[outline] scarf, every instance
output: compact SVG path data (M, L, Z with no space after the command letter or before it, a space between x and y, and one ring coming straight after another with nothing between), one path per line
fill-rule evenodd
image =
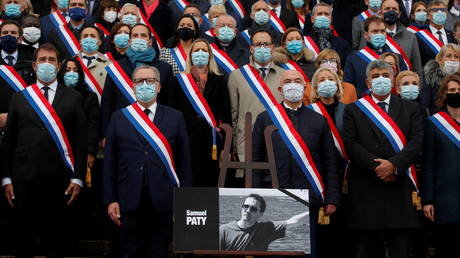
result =
M195 66L192 66L191 71L191 73L195 80L199 89L202 94L204 93L204 89L207 81L208 72L208 68L207 68L205 73L201 74L198 71Z
M314 29L318 36L318 47L322 50L327 48L331 48L330 38L332 31L331 33L331 29L327 28L328 29L322 29L314 28Z
M145 63L151 63L155 57L157 55L156 54L155 50L151 47L146 50L142 52L137 52L133 51L131 47L129 47L126 53L127 56L131 63L137 67Z

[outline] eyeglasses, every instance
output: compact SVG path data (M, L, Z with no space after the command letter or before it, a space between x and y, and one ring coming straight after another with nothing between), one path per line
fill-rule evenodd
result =
M134 78L133 83L137 85L138 84L144 84L142 83L147 82L149 84L154 84L158 82L158 79L156 78L138 78L140 79L135 79Z
M265 47L265 48L269 47L274 43L264 42L259 42L251 44L256 47Z
M446 12L446 8L432 8L428 10L431 12L438 12L439 11Z
M244 210L248 210L248 208L250 212L257 212L259 209L257 207L248 205L247 204L243 204L242 207Z
M330 58L332 59L326 59L320 60L320 64L331 63L337 63L337 60L334 58Z

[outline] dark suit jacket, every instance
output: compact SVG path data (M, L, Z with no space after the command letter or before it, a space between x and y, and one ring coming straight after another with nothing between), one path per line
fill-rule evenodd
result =
M399 21L406 26L408 26L410 23L410 16L407 15L407 11L404 5L404 2L406 1L401 0L397 0L397 1L399 5L400 14ZM419 1L423 2L428 5L430 1L431 0L411 0L412 3L411 8L413 8L414 3L418 2ZM410 14L410 9L409 12Z
M113 112L130 104L118 87L113 81L109 75L107 75L103 91L101 103L101 116L102 122L101 121L102 137L104 137L112 114ZM167 105L174 98L173 93L170 88L176 84L176 79L173 74L171 66L167 63L156 58L151 63L147 63L147 65L151 65L157 68L160 72L160 83L162 87L158 97L158 102ZM119 63L130 79L135 67L129 60L127 56L119 61Z
M174 186L169 177L166 168L157 153L129 121L121 111L117 111L112 117L107 135L107 142L104 151L104 167L103 171L104 193L104 203L119 202L122 212L129 212L137 209L141 197L141 193L144 186L148 187L154 210L172 211L173 203L173 192ZM159 104L153 121L169 142L172 152L177 175L182 187L191 186L191 171L189 143L184 119L181 113L176 110Z
M403 100L395 96L391 96L388 113L401 130L408 142L401 152L396 153L388 139L368 117L354 103L347 106L345 110L344 121L344 143L351 165L349 172L349 213L348 226L355 229L370 229L409 228L419 226L418 216L415 208L412 204L411 195L414 188L406 173L410 165L415 163L420 154L423 136L422 118L418 106L415 102ZM375 162L378 157L389 161L397 168L398 174L395 182L386 183L377 177L374 170L379 163Z
M50 14L49 14L45 16L39 16L41 17L40 20L41 36L40 41L41 43L45 43L48 42L48 37L52 30L54 30L55 27L53 22L51 21ZM86 24L92 24L93 21L91 16L87 15L84 20L88 23Z
M290 27L300 28L299 22L297 16L297 15L294 11L286 9L286 5L282 5L281 8L280 16L279 17L280 19L284 24L286 28L286 29Z
M429 61L433 59L435 59L436 55L435 54L431 49L420 37L421 36L417 36L418 43L419 47L422 65L423 67ZM448 42L448 43L452 43L457 44L457 42L453 34L453 32L449 31L446 30L446 34ZM437 35L433 35L436 37L437 39ZM427 29L429 31L430 31L428 27Z
M33 57L33 52L34 50L30 47L19 44L18 47L18 59L16 63L13 67L16 72L21 76L28 85L33 84L36 80L36 76L34 71L32 67ZM9 107L11 96L13 95L14 91L10 85L2 78L0 76L0 113L7 113ZM0 56L0 65L6 65L5 61Z
M235 63L238 67L240 67L248 63L249 63L249 59L250 53L248 45L244 38L242 38L241 34L237 34L235 38L232 41L229 46L225 47L220 44L219 40L215 37L210 39L211 41L209 42L214 42L218 47L220 49L226 52L229 56Z
M87 119L88 133L88 153L95 156L99 150L99 146L100 118L100 109L98 99L95 93L85 89L82 93L85 113Z
M172 15L170 9L165 1L159 0L159 4L153 13L150 18L146 17L149 23L158 35L162 42L166 42L173 34L174 29L174 25L172 22ZM136 4L144 15L146 16L144 6L141 0L136 0Z
M346 40L339 37L334 36L333 33L330 33L329 41L331 45L331 48L337 52L339 54L341 61L342 66L341 68L342 70L344 66L349 53L350 53L351 49L350 45ZM318 44L319 38L318 33L313 29L312 29L310 34L305 34L311 37L317 45L319 48L319 42Z
M82 96L74 90L66 87L62 85L58 85L56 94L52 104L63 125L69 140L73 153L75 161L75 172L72 176L70 169L65 164L49 132L30 104L25 98L22 92L16 93L12 97L8 115L5 133L2 144L3 156L2 154L3 173L2 177L11 177L13 181L26 181L36 179L53 180L71 178L77 178L83 180L86 172L87 146L87 127L83 104Z

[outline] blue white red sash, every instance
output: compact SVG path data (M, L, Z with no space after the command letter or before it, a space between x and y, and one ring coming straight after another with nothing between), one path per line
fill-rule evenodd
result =
M301 32L305 31L304 30L305 22L305 17L301 15L297 14L297 16L300 27Z
M149 143L156 152L162 161L168 173L168 175L173 185L180 187L180 182L178 177L176 173L172 151L168 141L161 131L160 131L148 117L137 103L134 103L126 107L121 110L128 120L135 128Z
M374 51L367 46L365 46L365 47L357 52L357 55L367 63L369 63L375 60L379 59L379 55Z
M113 62L116 61L112 54L109 52L105 53L104 56L108 59Z
M97 96L100 104L101 100L102 94L103 91L102 88L94 77L89 70L86 65L82 60L81 57L77 56L76 58L77 60L80 64L81 65L84 72L85 76L84 80L87 85L91 91L95 93Z
M270 17L269 22L273 28L277 31L281 33L284 33L286 30L286 28L284 24L277 15L274 11L270 10Z
M330 28L332 32L335 37L340 37L339 33L336 31L332 24L331 23Z
M234 11L236 13L237 13L240 18L241 19L242 19L246 16L245 11L243 6L239 0L230 0L226 1L228 2Z
M6 65L0 65L0 75L16 93L17 92L24 90L27 86L27 84L23 79L16 71L13 67Z
M140 23L144 24L145 25L149 28L151 33L154 37L156 41L159 50L163 48L163 43L160 38L158 34L148 21L145 16L142 12L143 11L139 11L140 15Z
M103 26L99 23L96 23L94 24L95 26L96 27L102 31L105 36L105 37L109 37L110 36L110 32Z
M251 45L251 39L248 29L247 29L241 32L241 34L242 36L248 44L249 45Z
M460 127L448 113L441 111L434 115L429 118L453 143L458 147L456 148L460 148Z
M186 67L186 64L187 56L183 48L179 43L175 48L171 48L170 50L172 55L178 66L180 71L185 71Z
M184 0L174 0L174 2L178 8L180 12L180 13L184 13L183 12L185 9L187 5L189 5L188 1Z
M57 11L50 15L50 17L54 25L56 32L61 40L64 44L70 56L74 56L75 55L79 52L81 48L79 43L75 36L70 30L67 26L67 22L64 17L60 11Z
M316 43L314 41L310 36L304 36L304 42L307 48L312 51L315 55L315 60L316 58L320 52L320 50Z
M225 72L229 73L237 69L238 69L238 67L225 51L220 50L215 43L211 43L213 44L210 44L213 55L216 62Z
M290 70L299 71L304 78L305 82L310 82L309 78L307 76L302 69L295 61L291 60L290 60L286 63L280 63L279 65L286 70Z
M324 116L326 118L330 128L333 137L334 143L337 149L344 160L349 160L347 155L345 149L342 139L338 130L330 116L322 103L318 101L318 102L310 104L308 107L309 108Z
M365 10L367 11L363 11L360 15L359 13L359 19L363 22L368 18L371 16L372 16L369 10Z
M320 175L314 163L313 159L307 146L293 125L281 104L277 103L272 93L255 68L249 65L246 65L240 68L242 74L255 94L265 107L273 122L277 127L284 142L297 162L299 167L305 175L311 186L314 192L324 200L325 189Z
M3 20L0 20L0 26L3 22Z
M105 68L108 74L122 93L130 103L134 103L136 100L133 89L133 84L131 80L127 74L126 74L117 61L113 61L112 63Z
M388 139L393 147L396 153L398 153L402 151L407 143L406 138L398 126L390 116L376 104L374 100L370 96L366 96L355 102L357 106L379 129ZM418 187L417 178L415 168L412 164L407 170L407 174L415 188L418 193Z
M409 59L404 51L399 45L398 43L394 41L392 37L387 34L386 39L386 45L390 48L393 53L399 54L402 58L407 68L410 70L412 69L412 65Z
M60 119L55 110L45 98L43 94L36 84L33 84L22 91L26 99L35 111L42 121L47 129L56 145L61 156L64 162L69 169L74 173L74 159L71 147L64 127Z
M441 48L445 45L428 30L424 29L426 30L419 30L416 34L433 52L434 54L438 54Z
M416 33L420 31L420 29L415 26L411 25L410 27L409 25L406 29L411 32L415 34Z
M213 28L211 28L205 32L205 34L211 37L216 37L216 35Z

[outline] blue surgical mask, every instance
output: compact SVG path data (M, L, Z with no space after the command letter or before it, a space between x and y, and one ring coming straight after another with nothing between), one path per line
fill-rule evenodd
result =
M224 0L211 0L210 3L210 5L213 5L211 6L216 5L224 5Z
M37 75L38 80L48 83L56 79L56 66L53 65L49 63L41 63L37 65L36 75Z
M286 47L287 51L291 54L297 54L301 52L303 48L303 41L301 40L292 40L286 43Z
M318 95L322 97L328 98L332 97L336 94L337 90L337 83L334 81L330 80L326 80L321 82L318 84Z
M272 59L271 49L270 48L260 47L256 47L254 50L254 58L257 62L261 63L265 63Z
M87 53L92 53L96 52L99 48L99 47L97 44L98 40L94 38L88 37L81 40L81 46L83 51Z
M445 24L446 23L447 17L446 13L442 11L436 11L438 12L434 12L432 16L433 18L433 23L434 23L441 26Z
M324 16L318 16L315 18L314 25L315 27L321 29L326 29L330 27L330 19L328 17Z
M235 37L235 33L234 29L231 28L227 26L223 26L225 27L221 27L218 32L219 32L217 37L218 37L219 40L225 43L231 42Z
M384 96L390 93L392 85L391 80L390 78L386 78L381 76L379 77L371 80L372 88L372 92L377 95L380 96Z
M148 48L148 41L144 39L138 38L134 38L136 39L132 39L130 47L135 52L143 52L147 50Z
M156 84L150 84L145 81L141 84L137 84L135 87L135 94L137 98L138 101L145 103L152 101L155 97L156 99L157 93Z
M77 72L69 71L65 73L63 78L65 86L69 87L73 87L77 86L79 78L79 74Z
M370 37L370 41L374 48L377 49L382 49L386 42L386 36L383 34L377 33L379 34L374 34Z
M80 21L84 19L86 15L86 10L82 8L78 7L74 7L70 9L69 10L69 15L72 20L76 21Z
M114 43L117 47L122 48L126 48L129 44L129 35L124 33L119 33L121 34L116 34L114 37Z
M5 7L5 12L6 16L11 17L19 17L21 14L21 9L20 11L21 5L12 3L10 4L6 4Z
M58 0L57 3L58 9L66 9L68 8L69 0Z
M299 8L303 7L304 3L304 0L292 0L291 3L294 8Z
M122 16L122 20L121 21L125 24L130 25L128 26L132 27L137 24L137 17L135 15L131 14L126 14Z
M419 86L417 85L402 85L400 91L400 95L402 99L409 100L414 100L418 98L419 92Z
M369 6L371 9L376 10L380 9L380 8L382 1L383 0L369 0Z
M263 25L269 22L269 17L268 13L262 10L259 11L257 11L254 16L254 21L259 25Z
M212 19L212 28L215 28L217 24L217 18L219 17L215 17L213 18Z
M198 66L200 67L205 66L209 63L209 53L201 50L200 50L196 52L193 52L191 56L193 65Z
M415 21L422 24L426 22L427 18L427 12L421 11L420 12L416 12L414 16L415 16Z

